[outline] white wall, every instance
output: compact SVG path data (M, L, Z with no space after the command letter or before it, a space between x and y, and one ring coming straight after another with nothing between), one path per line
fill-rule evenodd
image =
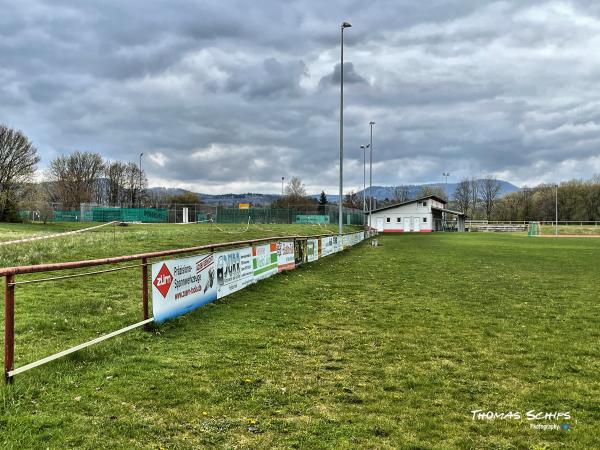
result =
M433 218L432 214L424 211L411 213L407 212L398 212L395 208L372 214L372 226L377 228L378 224L377 218L381 218L383 221L383 232L406 232L414 230L414 223L415 219L418 219L419 231L428 230L432 230L434 226L432 222ZM409 225L409 229L405 231L405 219L408 219ZM423 219L427 220L424 223Z

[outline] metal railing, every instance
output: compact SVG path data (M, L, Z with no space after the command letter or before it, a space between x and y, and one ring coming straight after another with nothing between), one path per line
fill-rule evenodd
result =
M5 277L4 328L4 377L6 383L11 383L14 376L110 338L139 327L143 326L146 331L150 330L150 324L154 319L149 316L149 298L148 267L150 260L184 254L206 251L213 252L218 249L228 249L249 246L259 243L287 240L303 240L330 237L332 235L310 235L304 236L296 235L294 236L281 236L229 242L153 252L97 259L45 264L9 267L0 269L0 277ZM17 368L14 367L15 329L15 288L18 286L64 280L79 277L93 276L141 267L141 306L142 320L138 322L92 340ZM138 263L101 270L17 281L17 275L42 273L102 266L118 264L133 261ZM365 238L371 237L374 233L367 232ZM354 233L345 233L339 236L348 235Z
M527 225L533 221L511 221L507 220L501 221L474 220L473 220L466 220L466 226L475 225ZM558 223L558 225L568 225L591 226L600 226L600 221L578 221L560 220L557 222L555 221L539 221L535 220L535 222L539 223L542 225L554 225Z

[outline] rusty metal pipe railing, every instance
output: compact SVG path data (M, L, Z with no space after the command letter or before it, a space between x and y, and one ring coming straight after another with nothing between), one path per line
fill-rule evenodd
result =
M242 241L236 241L192 247L154 252L90 260L85 260L69 262L44 264L24 266L18 266L0 269L0 277L4 277L11 275L34 273L80 268L118 263L136 260L149 259L160 257L169 256L228 247L271 241L277 241L303 237L301 236L283 236L279 237L264 238Z
M8 383L12 382L12 378L7 374L14 368L14 292L15 288L13 283L14 281L14 275L10 274L5 278L5 306L4 310L5 316L5 328L4 332L5 344L4 362L5 368L5 382Z
M149 298L148 265L150 259L196 252L251 245L259 243L295 239L305 239L338 236L321 234L322 235L294 236L282 236L263 238L241 241L235 241L184 248L98 259L34 265L9 267L0 269L0 277L5 277L4 332L5 341L4 364L5 383L12 383L14 372L22 372L43 363L48 362L72 352L134 328L143 325L145 330L151 330L149 314ZM143 321L80 345L34 363L28 364L32 367L24 367L14 370L14 347L15 289L16 285L51 281L83 276L93 275L133 268L141 266L142 308ZM16 282L16 275L74 269L121 263L140 259L141 264L85 273ZM354 233L342 233L348 235Z

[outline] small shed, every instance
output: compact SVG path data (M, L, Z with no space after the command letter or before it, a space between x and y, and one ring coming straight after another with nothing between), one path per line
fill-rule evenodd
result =
M446 209L447 202L441 198L434 195L387 206L373 210L371 216L371 223L369 223L369 214L367 211L367 224L381 232L404 232L465 231L465 213Z

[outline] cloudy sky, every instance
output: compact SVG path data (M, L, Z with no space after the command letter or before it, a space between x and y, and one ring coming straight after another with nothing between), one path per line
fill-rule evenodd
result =
M600 3L591 1L536 1L490 2L469 0L293 1L168 1L134 0L72 1L0 1L0 121L24 131L34 142L42 158L41 170L57 155L79 150L100 152L105 158L137 161L141 151L151 185L183 187L206 193L239 192L279 192L282 177L300 176L310 192L337 192L339 147L339 24L346 19L354 26L345 32L345 172L347 189L362 187L362 154L359 145L369 141L369 121L374 119L374 184L389 185L442 181L443 171L450 171L450 182L466 176L493 175L521 186L591 176L600 171Z

